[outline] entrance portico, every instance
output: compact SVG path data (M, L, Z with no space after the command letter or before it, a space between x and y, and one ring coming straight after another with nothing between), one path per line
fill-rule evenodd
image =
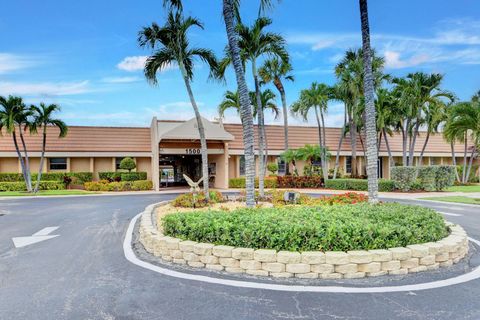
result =
M186 184L182 174L187 174L195 181L201 178L201 158L200 141L196 119L194 118L186 122L174 121L159 121L153 117L151 128L152 154L152 178L155 190L159 190L162 186ZM235 138L224 129L222 124L211 122L202 117L207 143L207 148L209 172L208 180L211 186L217 188L228 188L228 142Z

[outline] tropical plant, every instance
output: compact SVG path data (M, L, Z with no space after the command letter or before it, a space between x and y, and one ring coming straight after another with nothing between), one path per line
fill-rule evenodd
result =
M377 151L380 150L382 138L385 142L389 159L390 167L395 166L389 142L389 136L391 137L393 133L392 127L394 126L397 116L395 112L397 104L395 97L390 90L383 88L378 88L376 91L375 107L376 111L376 122L378 137L377 147Z
M153 51L151 56L148 57L145 65L144 72L147 79L151 84L157 84L157 76L158 72L175 63L179 66L196 118L200 138L202 161L202 174L206 181L208 181L208 168L207 145L204 126L191 86L191 82L193 79L193 69L194 63L197 58L204 62L209 66L211 73L215 73L217 68L217 61L212 51L204 48L192 48L189 43L188 38L188 32L191 27L198 27L203 30L203 24L195 18L191 17L184 17L181 7L175 10L170 8L166 23L161 27L155 23L143 28L139 33L138 42L141 47L149 48ZM208 183L203 183L204 194L209 198Z
M287 167L289 167L290 163L292 164L293 168L293 173L294 175L298 175L298 172L296 168L296 160L299 160L299 158L297 150L293 149L287 149L282 153L280 154L280 158L285 161Z
M291 76L292 66L288 63L275 57L265 61L262 67L258 71L259 75L262 80L264 84L272 82L275 86L279 92L281 97L282 102L284 127L284 150L288 150L289 146L288 135L288 116L285 89L283 84L282 79L290 81L294 81L293 74ZM288 166L286 172L288 175Z
M234 109L240 116L241 106L238 91L234 92L227 90L224 95L223 101L219 104L218 108L218 112L220 117L223 118L225 113L228 109Z
M34 121L33 119L34 129L35 133L38 127L42 129L42 148L39 169L35 186L33 191L36 193L38 192L43 171L45 155L47 139L47 127L55 127L59 129L59 138L62 138L66 136L68 132L68 128L66 124L61 120L54 117L54 113L61 110L60 106L53 104L48 105L41 103L37 106L32 105L31 109L33 112Z
M120 169L124 170L128 170L128 172L132 172L130 171L136 168L136 164L134 160L135 159L133 159L129 157L126 157L122 159L120 163Z
M321 161L322 173L326 181L325 176L328 176L328 171L325 175L324 169L325 171L325 166L323 166L323 161L329 162L328 161L330 154L327 149L318 145L314 145L306 144L306 145L296 150L296 154L297 158L304 161L309 162L309 167L307 167L307 174L310 176L315 169L315 162Z
M319 144L321 153L320 156L324 180L328 180L328 164L326 152L326 144L325 117L327 110L328 102L332 97L332 88L325 84L318 84L317 82L313 82L309 89L301 90L300 97L291 107L291 112L295 115L300 115L306 122L308 119L308 115L312 109L315 113L317 123L319 138Z

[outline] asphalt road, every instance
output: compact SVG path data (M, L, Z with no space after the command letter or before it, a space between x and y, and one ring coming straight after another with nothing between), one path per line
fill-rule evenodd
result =
M411 292L372 294L304 293L273 291L230 287L168 277L136 266L125 259L122 247L123 238L131 218L143 210L146 205L173 197L173 195L134 195L130 196L89 196L65 198L49 198L0 200L0 319L215 319L436 319L480 319L480 280L474 280L463 284L442 288ZM452 204L420 203L452 215L445 216L451 221L462 225L473 238L480 239L480 208ZM29 236L44 228L58 226L54 232L58 237L21 248L14 248L12 237ZM407 277L404 281L428 281L431 275L423 274L415 278ZM374 280L378 283L391 281L387 279ZM447 275L437 273L433 278Z

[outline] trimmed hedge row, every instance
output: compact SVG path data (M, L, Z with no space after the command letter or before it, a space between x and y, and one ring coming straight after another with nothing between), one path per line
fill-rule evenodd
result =
M72 178L72 184L83 184L93 180L93 176L92 172L46 172L41 175L41 181L58 181L63 182L65 176ZM0 182L23 182L24 178L22 173L0 173ZM37 173L32 173L32 182L37 180Z
M148 180L126 181L114 182L110 182L106 180L95 182L88 182L84 184L85 190L90 191L139 191L150 190L154 187L152 181Z
M13 182L0 182L0 192L7 191L25 191L27 190L26 185L24 182L15 181ZM65 186L63 182L57 181L40 181L39 188L41 190L61 190L65 189Z
M240 209L228 212L222 211L182 212L167 215L162 218L165 235L186 240L238 247L295 251L338 251L383 249L437 241L448 235L448 230L441 215L430 209L418 206L389 203L373 205L361 203L350 205L315 206L291 206L272 208Z
M323 187L323 178L320 176L294 176L288 175L290 176L277 176L277 186L280 188L319 188Z
M244 176L239 178L233 178L229 179L229 188L245 188L245 180ZM265 182L265 188L276 188L277 186L277 177L265 177L264 184ZM256 178L255 181L255 187L258 188L258 178Z
M99 179L102 180L117 181L129 181L146 180L147 178L147 173L145 172L99 172Z
M454 184L455 180L455 172L456 168L453 166L445 166L442 165L438 166L417 167L409 166L405 166L393 167L391 170L391 175L397 189L404 191L416 190L435 191L440 191Z
M325 182L325 188L329 189L342 190L368 191L368 180L360 179L332 179ZM390 180L382 179L378 179L378 187L380 192L389 192L394 191L395 187L394 182Z

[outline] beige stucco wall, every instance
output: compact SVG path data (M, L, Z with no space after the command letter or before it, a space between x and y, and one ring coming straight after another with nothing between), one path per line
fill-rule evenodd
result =
M216 188L228 188L228 183L227 185L226 179L228 179L227 174L227 165L225 161L225 156L223 155L209 155L208 158L208 164L215 163L216 165L215 181L214 186Z
M19 163L18 158L0 158L0 172L7 173L16 173L20 172Z
M238 169L239 171L238 164L237 164L239 156L233 155L231 155L228 160L229 164L228 166L229 168L228 175L229 173L229 178L234 178L238 177Z
M81 157L83 158L70 158L70 171L73 172L89 172L90 170L90 158L86 157Z
M100 158L95 158L94 167L94 179L98 179L98 172L111 171L112 171L112 158L110 157L104 157Z
M136 171L142 171L147 172L147 179L151 179L152 177L152 171L151 173L152 167L151 162L151 158L145 157L137 157L136 160L136 164L137 166Z

